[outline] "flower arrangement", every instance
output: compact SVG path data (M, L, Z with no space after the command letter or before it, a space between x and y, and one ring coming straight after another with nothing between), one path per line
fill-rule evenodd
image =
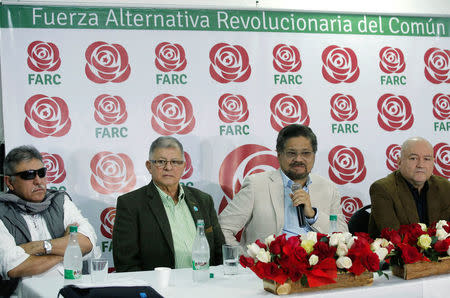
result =
M241 266L250 268L259 278L272 280L282 285L289 279L293 282L300 280L303 287L316 287L336 282L337 272L350 272L356 275L360 275L366 271L382 273L380 269L380 263L393 247L392 243L384 239L373 240L365 233L357 233L355 237L349 233L335 233L328 235L309 231L306 235L291 237L287 239L285 234L276 237L272 235L266 238L264 243L259 240L247 246L247 256L241 255L240 260Z
M382 230L381 236L392 242L395 248L387 257L387 261L392 265L395 265L401 267L405 264L410 264L422 261L437 261L441 257L450 256L450 222L441 219L439 222L435 223L428 227L424 224L420 223L405 225L401 225L399 229L395 230L388 228Z

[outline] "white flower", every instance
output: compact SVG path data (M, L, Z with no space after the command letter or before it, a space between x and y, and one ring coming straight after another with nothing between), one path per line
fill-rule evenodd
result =
M382 239L380 238L376 238L370 245L371 250L374 251L375 251L380 248L382 243Z
M255 243L251 243L253 244L247 245L247 253L250 257L255 258L260 249L260 247Z
M336 260L336 264L339 269L348 269L352 266L352 262L350 258L345 256L341 256Z
M436 229L441 229L445 226L449 226L448 225L446 220L441 220L439 221L438 221L436 225Z
M391 242L384 238L382 238L381 247L384 247L385 248L392 244Z
M269 246L271 242L275 240L275 236L272 234L273 235L269 235L265 240L265 244L268 246Z
M357 236L353 236L347 243L347 248L350 249L354 243L354 241L358 238Z
M271 258L269 252L262 248L261 247L255 258L261 262L265 263L269 263Z
M317 255L313 254L312 254L309 259L309 262L310 266L313 266L317 264L319 259Z
M418 223L420 226L423 232L424 230L426 233L427 229L427 226L423 223Z
M312 231L310 231L306 234L302 234L301 237L301 239L302 241L309 240L313 241L315 244L317 241L317 233Z
M332 246L336 246L341 242L345 242L345 238L343 234L341 233L333 233L330 237L329 245Z
M346 244L350 241L352 240L353 235L351 233L347 232L343 232L342 235L343 233L344 240Z
M443 229L437 229L436 231L436 235L439 241L440 240L444 240L450 235Z
M375 252L378 256L380 261L384 260L384 259L388 253L388 250L386 248L382 247L381 247L374 251L374 254Z
M347 245L343 243L339 243L337 247L336 253L339 257L347 255L348 251Z

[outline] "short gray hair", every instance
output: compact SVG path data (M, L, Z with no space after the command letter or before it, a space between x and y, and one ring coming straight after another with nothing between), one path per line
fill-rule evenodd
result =
M184 159L184 152L182 144L175 138L170 136L162 136L157 138L157 139L153 141L150 147L149 154L149 160L152 159L153 154L156 149L163 148L176 148L180 150L182 155L183 161Z
M28 145L23 145L13 149L7 154L5 158L4 165L5 175L8 176L15 174L16 168L18 164L24 161L29 161L33 159L37 159L43 162L42 156L38 150L34 146Z

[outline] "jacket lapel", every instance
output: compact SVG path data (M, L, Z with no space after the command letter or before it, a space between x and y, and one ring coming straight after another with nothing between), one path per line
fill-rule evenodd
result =
M174 253L174 247L172 235L169 221L163 204L160 196L157 190L152 181L148 185L146 192L149 206L153 213L163 234L173 255ZM155 227L146 227L152 229Z
M270 172L269 179L269 189L270 197L275 212L277 231L279 232L283 228L284 222L284 187L281 175L280 170Z

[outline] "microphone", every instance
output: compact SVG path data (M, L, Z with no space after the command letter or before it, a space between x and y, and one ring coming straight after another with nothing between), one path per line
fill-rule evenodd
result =
M296 207L299 224L300 227L304 227L306 225L305 221L304 208L304 204L301 204ZM297 183L293 183L291 186L292 193L299 189L303 189L301 185Z

